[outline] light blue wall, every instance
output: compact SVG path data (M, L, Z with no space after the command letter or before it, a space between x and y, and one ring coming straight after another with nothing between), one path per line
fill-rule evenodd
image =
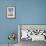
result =
M46 0L0 0L0 43L8 43L8 41L7 37L10 31L11 32L16 32L16 35L18 31L17 28L17 24L46 24ZM16 19L7 19L6 16L6 7L8 7L9 6L16 6ZM9 3L9 1L10 1L10 2ZM17 40L16 41L17 43Z
M17 13L18 21L19 19L18 23L23 24L46 24L46 0L17 0L16 2L17 6L16 4Z
M18 31L17 30L17 20L15 19L7 19L6 16L6 8L10 6L14 6L15 8L16 4L16 1L14 0L8 0L10 1L6 0L0 0L0 43L8 43L8 34L11 32L16 32L16 35ZM15 42L17 43L17 38Z

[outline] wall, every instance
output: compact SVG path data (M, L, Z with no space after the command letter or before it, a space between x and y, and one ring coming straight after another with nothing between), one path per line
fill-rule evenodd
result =
M0 44L3 43L8 43L8 41L7 37L9 33L9 32L13 31L11 32L16 32L16 35L18 31L17 30L17 24L46 24L46 0L0 0ZM6 16L6 7L8 7L9 6L16 6L16 19L7 19ZM10 2L9 3L9 1L10 1ZM17 42L17 41L16 40L16 42Z
M20 24L46 24L46 0L16 0L16 7L17 11L16 14L17 12L17 17L19 21L17 22Z
M16 32L16 36L17 34L18 31L17 30L17 19L7 19L6 16L6 8L10 6L16 6L16 0L0 0L0 44L7 44L9 42L8 38L8 34L11 32ZM17 43L18 42L17 39L17 37L15 42Z

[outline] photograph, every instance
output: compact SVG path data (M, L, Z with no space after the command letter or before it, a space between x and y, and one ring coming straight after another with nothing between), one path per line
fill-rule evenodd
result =
M7 18L16 18L16 14L15 9L16 11L15 7L7 7Z
M23 46L27 44L25 43L29 44L29 46L31 45L31 42L37 42L37 43L41 41L41 42L45 42L46 40L46 25L42 25L34 24L19 24L18 27L18 41L20 42L20 46L23 45Z

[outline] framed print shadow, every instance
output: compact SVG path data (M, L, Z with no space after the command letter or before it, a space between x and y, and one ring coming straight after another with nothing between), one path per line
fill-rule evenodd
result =
M10 18L12 19L13 17L13 19L16 18L16 7L7 7L6 12L7 10L7 18L11 19Z

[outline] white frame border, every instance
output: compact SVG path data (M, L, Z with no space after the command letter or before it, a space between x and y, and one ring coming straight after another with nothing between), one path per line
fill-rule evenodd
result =
M15 18L16 16L16 8L14 7L7 7L7 18ZM14 12L13 10L13 16L8 16L8 10L9 8L13 8Z

